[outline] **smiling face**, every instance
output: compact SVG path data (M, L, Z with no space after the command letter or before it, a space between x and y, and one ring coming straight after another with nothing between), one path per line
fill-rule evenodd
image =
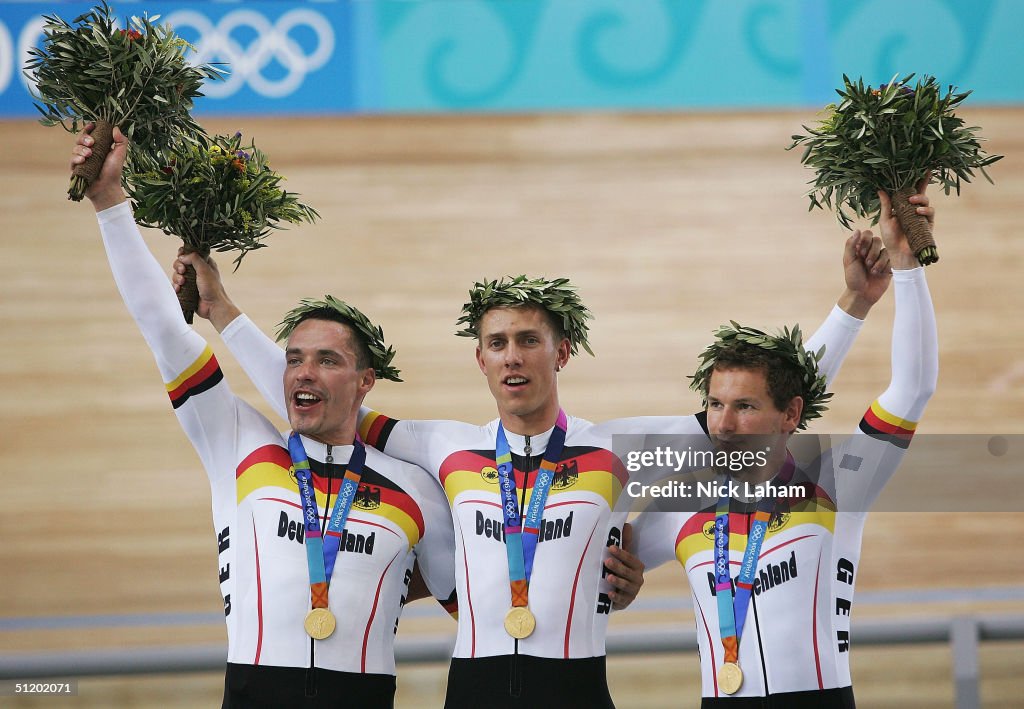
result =
M786 442L799 423L803 404L801 396L793 397L782 410L778 408L769 392L766 371L761 368L716 367L712 372L708 387L707 402L707 426L716 449L728 452L761 451L770 448L767 455L768 464L762 467L750 467L734 477L760 482L770 479L785 460Z
M476 352L478 365L487 379L489 388L497 404L500 418L506 430L523 435L533 435L545 431L554 425L559 410L556 372L568 363L570 348L569 340L556 334L545 312L537 307L498 307L488 310L481 318L478 326L479 342Z
M307 319L295 327L288 339L284 385L289 423L294 431L325 444L344 445L353 443L359 406L375 382L373 367L361 368L357 346L350 328L342 323L318 319Z

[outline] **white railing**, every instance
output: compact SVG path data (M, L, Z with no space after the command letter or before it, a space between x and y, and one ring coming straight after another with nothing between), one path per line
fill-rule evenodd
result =
M981 641L1024 640L1024 615L973 615L896 621L868 621L855 623L853 642L858 646L939 643L950 643L952 647L952 671L955 689L955 705L957 709L976 709L980 707L978 646ZM187 646L0 655L0 680L20 680L90 676L202 672L222 671L227 657L224 645ZM648 628L642 626L608 633L607 649L609 656L694 651L697 646L696 630L677 626ZM447 662L454 642L452 634L401 638L396 639L396 660L400 663Z

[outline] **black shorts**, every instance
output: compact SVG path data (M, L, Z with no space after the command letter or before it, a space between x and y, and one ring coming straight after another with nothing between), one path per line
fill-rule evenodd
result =
M453 658L450 667L445 705L445 709L521 709L525 707L557 707L561 709L615 709L608 690L604 656L578 659L564 659L544 658L522 655L505 655L479 658Z
M393 709L396 686L395 675L351 673L328 670L269 666L258 666L228 663L225 678L225 688L222 708L227 709L269 709L273 707L309 709Z
M854 694L851 686L846 688L780 693L765 697L734 698L730 697L710 698L702 698L701 709L855 709Z

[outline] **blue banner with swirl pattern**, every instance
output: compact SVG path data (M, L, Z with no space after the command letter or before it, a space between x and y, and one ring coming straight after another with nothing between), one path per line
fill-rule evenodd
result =
M310 114L475 111L747 109L819 106L831 100L844 72L877 85L897 74L932 74L943 83L974 90L971 103L988 105L1024 103L1024 44L1018 36L1024 23L1024 3L1014 0L917 0L913 3L885 0L599 0L382 0L298 2L114 2L118 15L158 14L195 46L194 62L227 61L232 72L226 82L208 84L196 112L214 114ZM0 2L0 117L34 116L30 83L22 71L29 47L41 45L42 15L54 13L70 21L93 5L85 2Z

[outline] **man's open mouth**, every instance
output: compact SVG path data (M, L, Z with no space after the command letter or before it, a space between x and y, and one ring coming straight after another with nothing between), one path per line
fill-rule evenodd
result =
M308 392L298 392L294 394L293 399L294 404L297 409L302 409L311 407L321 402L323 400L318 396Z

